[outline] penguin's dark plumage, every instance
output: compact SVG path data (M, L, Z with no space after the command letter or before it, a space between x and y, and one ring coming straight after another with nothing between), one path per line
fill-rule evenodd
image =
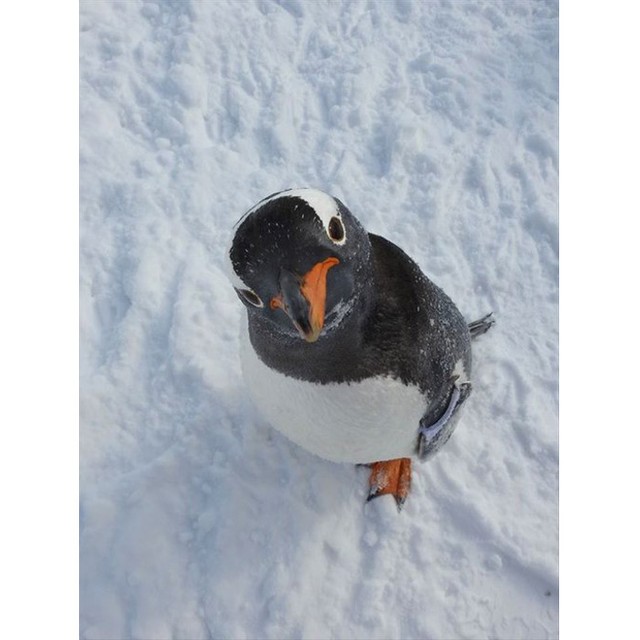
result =
M409 491L412 455L425 460L445 443L457 422L458 410L471 390L471 330L450 298L421 272L416 263L394 244L377 235L367 233L342 202L315 189L295 189L274 194L260 202L240 219L228 254L231 280L249 315L242 351L243 371L255 403L269 421L294 442L329 460L371 464L370 498L391 492L400 506ZM476 334L488 329L492 321L485 319L471 326Z

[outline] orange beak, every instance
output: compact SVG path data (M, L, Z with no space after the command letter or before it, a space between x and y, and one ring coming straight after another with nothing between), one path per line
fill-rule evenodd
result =
M324 326L326 299L326 280L329 269L338 264L339 260L333 256L316 264L300 278L289 272L285 272L286 283L281 278L282 293L272 299L270 305L272 309L282 309L287 314L302 337L309 343L316 342Z
M319 336L324 324L326 299L326 280L329 269L338 264L339 260L334 257L330 257L316 264L303 277L301 285L301 290L302 294L309 304L310 309L309 314L309 320L311 327L311 331L310 335L305 335L305 339L309 342L315 342Z

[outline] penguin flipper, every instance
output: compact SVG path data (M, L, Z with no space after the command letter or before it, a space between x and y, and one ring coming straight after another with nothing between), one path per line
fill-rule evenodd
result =
M409 493L411 482L411 458L400 458L384 461L375 462L371 464L371 472L369 480L369 493L367 502L383 495L390 494L394 496L398 510L400 511Z
M423 418L418 431L418 437L416 445L416 454L420 460L424 461L431 457L447 442L456 426L459 415L458 411L471 393L472 387L470 382L461 382L455 381L447 407L437 420L428 422Z
M472 339L474 339L481 335L485 333L495 324L495 320L493 317L493 312L491 312L486 315L478 320L472 322L468 324L468 328Z

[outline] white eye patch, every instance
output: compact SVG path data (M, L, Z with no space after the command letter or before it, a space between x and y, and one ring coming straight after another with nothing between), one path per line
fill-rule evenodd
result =
M255 307L260 308L264 307L264 304L260 297L253 291L249 289L242 288L240 289L236 288L237 293L242 296L242 298L250 304Z
M338 245L343 245L346 239L346 233L344 225L342 221L338 216L335 216L330 219L329 224L327 228L327 234L334 243Z

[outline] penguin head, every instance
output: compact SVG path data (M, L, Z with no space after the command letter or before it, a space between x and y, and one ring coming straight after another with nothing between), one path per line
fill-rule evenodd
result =
M274 194L260 201L239 220L228 254L231 281L240 299L248 309L249 317L280 334L300 337L311 344L338 326L370 281L369 266L371 247L367 233L342 202L323 192L313 189L293 189Z

